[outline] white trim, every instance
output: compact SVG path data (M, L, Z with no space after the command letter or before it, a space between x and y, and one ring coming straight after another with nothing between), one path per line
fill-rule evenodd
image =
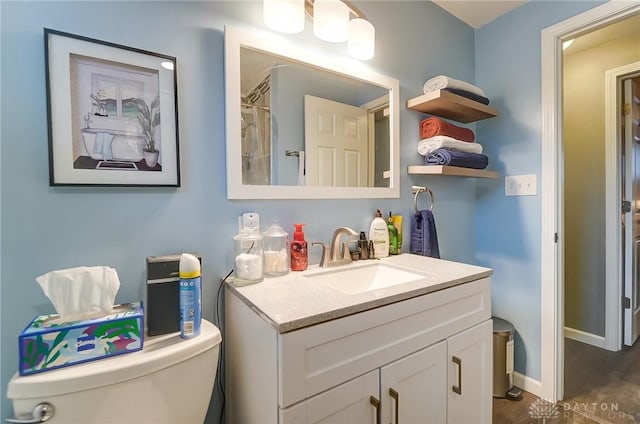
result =
M562 193L561 126L561 41L629 15L640 11L640 2L608 2L550 27L543 29L541 35L541 85L542 105L541 200L542 204L541 275L541 369L542 397L548 400L555 401L562 399L564 365L563 332L564 320L563 295L564 283L562 273L563 251L561 225L563 213L562 204L559 200ZM554 235L558 231L560 235L559 243L554 243Z
M591 345L600 348L605 348L605 337L564 326L564 331L565 337L573 340Z
M538 381L517 372L514 372L514 385L538 397L543 398L542 394L542 384Z
M225 71L226 151L227 199L321 199L400 198L400 171L399 148L401 142L399 130L400 104L400 85L397 79L379 73L369 66L354 59L327 55L304 47L290 39L269 32L255 31L225 26ZM242 183L242 158L241 145L238 141L241 137L241 121L238 115L240 108L240 97L229 93L240 93L240 46L255 50L265 52L293 62L305 64L313 68L383 88L388 90L389 96L391 143L389 152L390 168L389 187L319 187L272 185L250 185Z

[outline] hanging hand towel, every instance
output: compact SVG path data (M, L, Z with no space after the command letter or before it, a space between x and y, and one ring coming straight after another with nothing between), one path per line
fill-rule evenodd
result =
M103 160L112 160L112 155L111 144L113 140L114 136L109 133L103 133L101 132L96 134L95 138L94 147L94 154L102 155Z
M412 217L411 225L410 253L436 258L440 258L437 234L434 217L432 212L428 210L421 210Z

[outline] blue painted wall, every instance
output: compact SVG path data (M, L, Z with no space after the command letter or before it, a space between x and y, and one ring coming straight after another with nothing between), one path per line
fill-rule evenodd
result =
M470 81L474 80L474 31L433 4L421 2L362 2L358 3L377 29L376 56L368 66L400 80L401 198L381 200L235 201L226 200L225 167L224 72L224 24L264 29L261 18L261 1L164 2L4 1L0 3L2 112L1 119L1 228L0 317L1 343L0 390L2 419L13 414L6 396L6 384L17 368L17 335L34 315L52 312L52 307L33 278L48 271L82 265L109 265L117 268L122 285L115 301L122 302L144 298L145 257L194 250L203 256L204 317L211 320L219 279L231 269L232 243L238 214L252 210L261 214L264 229L275 218L288 230L294 222L306 222L307 240L328 240L334 228L343 224L359 230L367 230L376 208L405 215L405 233L412 206L411 183L429 184L436 197L435 213L443 258L474 263L475 180L407 176L405 167L419 162L416 147L419 121L425 116L403 108L407 99L419 95L425 79L442 73ZM178 95L182 188L112 188L48 187L47 134L44 61L43 26L178 57ZM306 32L292 37L310 48L346 55L346 46L323 43L311 36L310 24ZM487 194L500 188L477 183ZM311 263L319 262L319 252L312 250ZM487 92L491 97L496 86L492 84ZM502 249L502 243L488 244ZM326 215L328 207L336 213ZM405 251L410 240L405 236Z
M479 263L494 269L492 297L494 314L513 323L516 329L515 348L515 367L517 371L539 381L541 376L541 276L541 202L540 195L541 151L541 31L545 28L601 4L594 1L533 1L477 30L475 35L476 83L490 95L492 102L500 111L500 117L477 123L477 138L485 146L495 168L503 175L534 174L538 176L538 196L504 197L504 178L491 186L479 187L477 194L476 257Z
M1 135L0 354L0 418L11 415L11 406L5 398L7 382L17 368L17 335L33 316L53 310L33 278L54 269L83 265L112 265L118 270L122 285L116 301L121 302L144 298L145 256L196 250L204 256L204 317L211 320L218 282L231 268L232 242L238 213L255 211L261 214L264 229L275 218L289 230L295 220L309 223L305 229L308 240L327 240L338 224L366 230L376 208L405 215L405 232L412 206L411 183L430 185L434 192L441 251L445 258L494 267L494 313L513 322L516 328L516 371L540 380L540 197L504 197L503 179L492 181L407 176L405 166L420 162L415 150L421 114L404 109L405 100L420 94L423 81L434 75L446 74L481 85L501 113L500 117L476 124L478 138L491 158L491 167L503 175L540 174L540 30L600 4L592 1L532 2L475 31L429 2L359 2L377 30L376 56L368 65L401 81L401 198L382 200L232 201L225 199L223 29L226 24L263 29L260 2L0 2L1 43ZM47 133L42 27L46 27L177 56L182 187L178 189L154 188L54 188L48 186ZM313 38L308 27L304 34L290 36L312 48L345 56L347 47L328 45ZM330 218L322 211L327 207L340 212ZM318 252L312 250L311 263L318 263Z

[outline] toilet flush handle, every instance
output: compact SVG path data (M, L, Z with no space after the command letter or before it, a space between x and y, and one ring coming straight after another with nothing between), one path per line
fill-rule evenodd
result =
M55 410L52 404L45 402L36 405L33 409L31 418L22 419L8 418L4 419L9 423L26 424L32 424L43 423L47 421L53 417Z

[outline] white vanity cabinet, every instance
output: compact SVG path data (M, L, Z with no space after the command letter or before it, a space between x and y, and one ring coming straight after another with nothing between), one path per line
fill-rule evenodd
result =
M492 338L490 277L485 277L327 321L281 333L276 325L277 317L270 317L244 297L241 289L231 288L226 291L226 351L227 423L271 423L288 424L311 423L470 423L491 423L492 387Z

